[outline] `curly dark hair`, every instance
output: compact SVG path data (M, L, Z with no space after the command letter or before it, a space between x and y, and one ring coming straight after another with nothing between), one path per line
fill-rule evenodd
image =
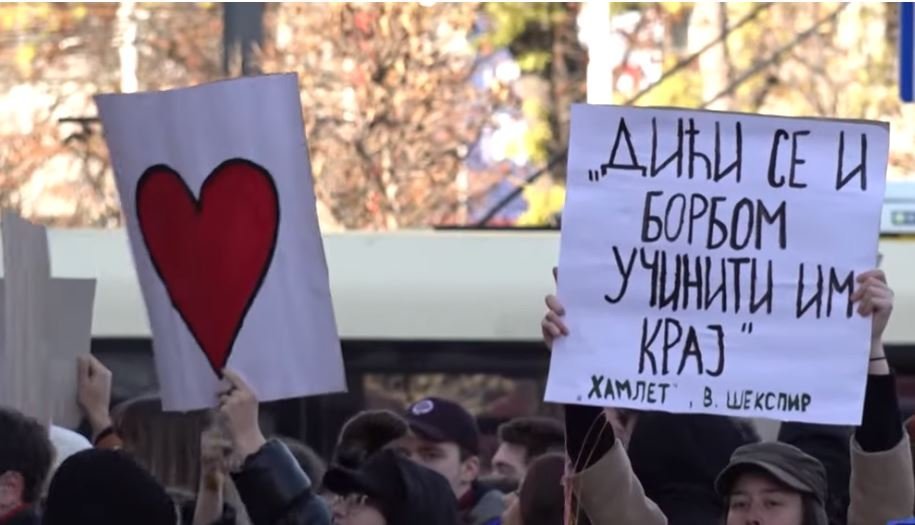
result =
M0 441L0 474L7 472L15 472L20 474L24 480L22 499L25 504L32 504L40 498L44 484L52 465L54 450L49 437L48 430L35 420L9 408L0 407L0 433L3 437Z
M560 452L564 450L565 435L563 425L557 420L545 417L528 416L516 418L500 426L498 430L498 437L501 442L522 447L526 450L526 462L530 463L537 458L551 452Z

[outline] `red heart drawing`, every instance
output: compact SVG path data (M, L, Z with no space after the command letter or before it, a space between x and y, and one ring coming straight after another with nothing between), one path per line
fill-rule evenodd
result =
M164 284L172 304L186 324L217 376L221 376L238 334L271 264L277 242L279 215L278 193L272 177L266 169L246 159L231 159L222 163L207 176L197 199L180 174L163 163L149 168L139 178L136 189L136 211L142 237L155 270Z

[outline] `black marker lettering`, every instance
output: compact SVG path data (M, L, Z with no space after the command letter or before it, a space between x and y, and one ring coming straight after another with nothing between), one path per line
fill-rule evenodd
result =
M757 298L757 285L758 281L757 268L757 262L754 258L751 268L750 299L750 313L754 314L765 305L765 314L771 314L773 306L773 289L774 285L773 278L773 264L771 260L767 260L767 274L766 283L763 289L764 291L761 298Z
M785 175L776 176L778 154L779 142L782 140L787 140L789 137L788 131L781 129L777 129L774 134L770 155L768 174L767 180L770 186L774 188L779 188L785 185Z
M861 191L867 191L867 137L863 132L860 137L860 161L853 169L846 174L844 172L845 140L845 132L841 131L839 139L838 166L836 180L836 191L841 190L857 176L859 179L859 187Z
M657 364L655 356L651 349L651 345L653 345L661 329L662 321L656 321L654 328L650 337L648 335L648 318L643 318L641 342L640 349L639 374L644 373L646 357L650 360L652 375L657 375Z
M668 200L667 206L665 211L664 230L665 237L668 241L673 242L677 240L682 232L684 224L686 209L686 196L681 193L677 193ZM679 204L679 212L672 216L673 208L677 204ZM675 223L677 228L673 234L670 231L671 222Z
M613 382L608 378L604 384L604 399L611 399L611 400L615 399L615 394L613 388Z
M758 211L756 215L756 237L755 246L757 250L762 249L762 233L764 230L764 225L776 226L778 234L778 247L783 250L787 247L787 213L786 202L782 201L778 208L774 212L770 213L763 201L759 200L757 204Z
M657 164L658 157L657 154L657 138L658 134L656 118L652 118L652 144L650 174L652 178L657 177L657 175L673 161L676 160L677 164L677 177L682 176L683 168L683 142L684 134L682 118L677 119L677 147L674 152L665 160L661 164Z
M740 293L741 287L741 268L744 264L748 264L750 262L750 258L746 257L737 258L733 257L726 260L731 264L733 273L734 293L734 313L740 313L740 309L741 303L740 299L741 295Z
M667 275L667 269L668 253L661 251L661 279L658 309L662 309L670 307L673 311L677 311L679 302L679 296L681 288L680 285L682 274L679 262L679 256L674 256L674 261L673 282L668 282ZM669 288L670 294L666 293Z
M692 272L690 268L690 257L687 255L683 255L683 276L682 280L683 290L682 294L683 298L682 306L684 310L688 309L690 305L689 299L691 290L695 290L695 302L696 308L702 308L703 273L701 265L702 257L695 257L694 262L696 267Z
M622 279L622 283L619 292L615 297L608 294L604 294L604 299L611 304L616 304L624 297L627 290L635 259L637 253L637 249L633 248L629 258L628 263L624 263L620 254L618 245L613 247L614 258L619 272Z
M643 209L642 230L641 239L643 243L649 243L654 242L660 239L663 233L664 226L660 218L651 214L651 202L653 198L663 195L663 191L650 191L646 193L645 204ZM650 226L655 224L657 233L653 234L649 233Z
M789 187L794 188L806 188L808 184L797 182L796 179L796 167L805 164L806 160L798 158L798 137L802 136L806 136L810 134L810 131L803 131L793 132L792 137L791 164L789 171Z
M741 407L741 403L739 395L730 391L726 392L726 404L727 408L734 410L739 410Z
M690 207L688 233L688 243L692 246L694 235L694 225L696 221L704 215L709 208L709 201L703 194L693 193L690 198Z
M591 389L588 395L588 399L596 397L601 400L600 386L604 379L604 376L592 375L591 377L592 385Z
M651 292L649 304L650 307L655 307L658 302L658 274L660 269L658 260L659 256L658 251L653 250L653 259L649 262L646 256L646 248L640 248L640 260L642 268L650 272L651 276Z
M731 248L738 251L746 248L749 244L753 232L754 216L754 210L753 201L748 198L743 198L738 201L733 211L731 220L730 241ZM746 222L746 234L742 243L738 241L738 233L741 222ZM741 211L746 209L746 221L741 221Z
M645 399L649 404L655 404L657 401L655 397L655 389L656 385L653 383L648 383Z
M709 214L710 218L706 247L710 249L716 249L721 247L727 242L728 234L726 224L717 217L717 209L719 204L726 201L726 197L712 197ZM713 232L717 230L720 235L720 240L713 240Z
M707 263L705 277L706 285L704 307L706 310L710 310L712 304L720 297L721 313L726 313L728 303L727 296L726 267L722 261L718 266L720 271L720 278L718 286L712 294L711 292L712 288L711 271L712 266L710 257L706 257Z
M829 277L829 289L827 297L827 309L826 313L827 317L831 317L833 308L833 296L843 294L846 296L845 313L846 318L851 318L853 314L853 304L851 300L851 296L854 290L855 276L854 271L849 272L841 282L836 272L835 268L830 268Z
M723 373L725 366L725 344L723 327L718 324L713 325L709 325L706 327L717 335L716 342L717 340L718 356L718 367L713 371L706 371L706 374L712 377L718 377Z
M660 401L663 405L666 401L666 394L667 390L670 386L670 384L668 383L659 383L659 387L661 391Z
M722 170L721 163L721 141L720 124L716 120L715 127L715 166L714 181L718 182L732 172L735 172L735 182L740 183L741 179L742 155L742 130L740 121L736 122L734 135L736 143L735 152L735 159L732 163Z
M679 367L677 371L677 375L681 375L685 369L687 361L691 357L696 358L697 374L701 375L704 369L703 366L702 355L695 329L691 326L687 330L687 335Z
M678 320L671 318L664 319L664 338L662 364L662 374L666 376L669 372L668 364L669 360L669 352L679 343L682 338L683 332L681 324Z
M644 177L646 173L646 168L639 164L632 141L630 132L626 123L625 119L621 117L615 139L608 162L601 165L601 175L605 177L610 169L615 169L633 171L638 171ZM629 158L627 163L623 163L617 158L619 147L623 140L625 144Z
M817 276L816 287L809 300L804 304L804 293L805 285L804 281L805 273L805 264L801 263L799 267L799 275L797 287L796 312L796 318L801 319L811 308L815 308L814 312L817 319L821 318L822 310L822 298L824 287L824 277L821 265L816 265L817 271Z
M621 400L623 399L623 393L625 392L627 399L632 400L633 396L631 389L629 380L621 381L616 380L615 384L617 392L617 398Z
M688 145L689 149L688 170L688 178L692 180L695 176L695 160L698 159L704 163L704 179L711 179L711 162L707 155L697 151L695 143L695 137L701 133L696 129L694 119L690 118L688 128L685 133L689 137Z

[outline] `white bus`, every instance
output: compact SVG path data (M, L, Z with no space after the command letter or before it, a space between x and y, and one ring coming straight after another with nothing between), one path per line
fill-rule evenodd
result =
M479 416L483 430L490 433L498 422L515 415L541 410L542 389L549 358L541 342L539 324L544 311L543 296L554 288L551 269L557 262L559 234L555 231L424 230L387 233L348 232L325 235L324 241L330 274L332 295L348 373L350 394L279 403L270 409L277 432L304 437L321 452L329 452L336 430L347 416L366 405L395 408L431 390L460 398ZM124 230L55 230L49 231L53 275L57 277L91 277L98 280L93 322L93 351L115 370L117 397L127 397L155 388L149 326ZM903 371L915 369L915 305L915 240L898 236L881 239L882 264L896 293L896 311L886 334L893 362ZM901 386L915 398L915 386L902 379Z

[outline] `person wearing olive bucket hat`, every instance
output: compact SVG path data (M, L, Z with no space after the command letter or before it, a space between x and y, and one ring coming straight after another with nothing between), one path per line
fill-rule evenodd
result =
M825 467L816 459L791 445L778 442L764 442L742 446L735 451L728 466L719 475L716 482L716 491L727 501L727 524L742 524L762 523L776 525L828 525L825 504L827 496L827 479Z
M895 380L884 351L883 338L893 307L893 294L882 271L878 269L861 273L856 278L856 286L850 298L859 315L871 320L870 345L861 419L849 441L847 482L835 479L832 491L839 492L848 484L848 516L833 516L833 525L881 525L910 516L915 503L912 450L909 446L909 437L903 426ZM729 525L819 525L827 523L824 503L828 495L825 467L817 459L787 444L759 444L736 449L716 486L728 503L720 522ZM575 468L567 479L577 500L594 525L667 525L671 522L657 504L648 497L622 445L599 408L570 405L566 408L567 452ZM541 323L544 341L549 348L557 338L568 336L570 332L563 319L564 309L555 296L549 295L546 300L548 310ZM828 461L832 454L820 454L822 445L808 442L807 451ZM823 347L822 352L827 362L830 348ZM866 355L862 349L862 362Z

